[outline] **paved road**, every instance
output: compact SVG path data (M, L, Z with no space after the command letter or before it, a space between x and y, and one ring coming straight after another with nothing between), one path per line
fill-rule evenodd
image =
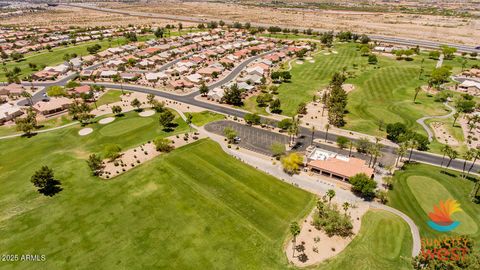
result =
M241 138L239 145L243 148L266 155L272 155L271 150L271 145L275 142L286 144L290 143L288 135L275 132L270 128L261 128L257 126L251 126L233 121L226 120L222 120L207 124L204 127L206 131L219 135L224 136L223 131L225 127L230 127L237 131L237 135ZM303 151L311 144L311 136L302 135L295 141L294 150ZM336 152L345 155L349 155L349 149L342 150L333 145L321 143L321 144L314 141L313 144L326 150ZM368 156L356 152L352 152L352 156L365 160L369 160Z
M199 90L186 95L179 95L137 85L124 85L112 83L101 83L99 82L95 84L104 86L107 88L120 89L150 94L195 106L203 108L208 110L242 118L247 112L242 110L201 101L194 98L199 94ZM232 80L249 64L262 56L272 52L267 52L248 58L236 67L226 76L217 82L209 86L210 89L229 83ZM426 152L413 151L412 160L437 165L439 166L442 162L442 156ZM69 74L71 75L54 82L44 82L34 83L35 86L65 85L70 79L76 76L76 74ZM457 159L452 161L450 167L461 171L463 167L463 160ZM391 146L384 146L382 152L386 155L395 155L395 147ZM305 127L300 127L299 132L300 136L310 137L311 131ZM43 98L44 90L36 92L32 98L35 103ZM326 135L324 131L319 130L315 132L315 139L323 139ZM277 121L270 118L263 117L261 118L275 126ZM335 142L338 136L329 132L329 140ZM480 171L480 164L476 164L473 168L474 173ZM173 65L178 59L166 64L167 65ZM22 100L19 104L26 104L27 100ZM30 82L21 82L25 85L30 85ZM359 140L355 138L349 138L355 142ZM82 83L85 84L92 84L94 83Z
M209 18L209 19L175 15L154 13L128 11L97 7L92 5L84 4L61 4L63 5L72 6L100 11L110 13L122 14L122 15L142 17L163 19L192 22L197 23L205 23L211 20L222 20L228 24L234 23L234 21L218 18ZM480 51L473 46L463 45L464 44L443 43L432 41L384 36L374 35L369 36L372 40L410 46L419 46L421 47L435 49L442 45L448 45L457 48L459 52L468 52L466 53L476 52L480 53ZM267 23L251 23L252 26L260 26L268 28L270 26L287 27L291 29L294 28L302 31L308 28L297 27L293 27L290 25L283 25ZM312 28L313 30L322 32L332 30L330 29Z

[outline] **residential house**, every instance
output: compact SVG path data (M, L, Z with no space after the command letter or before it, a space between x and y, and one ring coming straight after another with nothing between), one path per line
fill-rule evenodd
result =
M22 116L23 112L19 106L14 104L9 103L5 103L0 105L0 124L4 124L5 122L14 120L17 117Z
M44 115L49 115L66 110L73 102L74 101L70 99L65 97L55 97L57 98L52 98L48 101L41 101L36 103L33 107L35 110Z
M18 84L12 83L13 84L8 84L10 85L0 87L0 95L9 96L20 96L22 92L26 91L25 90L23 86Z

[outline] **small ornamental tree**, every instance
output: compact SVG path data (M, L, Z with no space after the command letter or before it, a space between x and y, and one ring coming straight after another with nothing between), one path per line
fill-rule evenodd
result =
M130 104L131 104L131 106L136 108L136 110L139 110L142 104L136 97L134 100L132 100Z
M281 161L285 172L291 175L298 173L300 169L300 167L303 163L303 158L297 153L290 153L290 154L284 157Z
M157 151L162 152L169 152L173 150L174 148L173 144L172 146L172 141L166 138L163 138L159 137L154 140L154 144L156 148Z
M87 163L92 172L92 175L96 176L101 174L104 167L103 163L102 165L102 160L100 156L95 154L91 154L89 157L89 160L88 158Z
M117 105L115 105L111 107L112 113L116 115L116 116L121 115L119 114L123 111L122 110L121 106Z
M375 194L375 190L377 186L377 183L372 179L364 173L360 173L355 175L348 180L352 184L351 188L353 192L358 194L368 199L374 198Z
M160 125L165 129L167 129L171 127L172 125L172 121L174 120L175 116L170 110L165 110L164 112L160 113L159 122Z
M226 137L227 138L229 143L233 143L235 138L237 137L237 133L236 132L233 128L227 127L225 128L224 128L223 132Z
M257 114L253 114L247 113L246 115L245 113L244 119L246 123L252 125L256 125L260 124L261 120L260 116Z
M60 186L61 184L59 180L54 179L54 171L47 166L43 166L38 170L37 170L31 178L31 182L38 188L38 192L46 196L52 197L63 189Z

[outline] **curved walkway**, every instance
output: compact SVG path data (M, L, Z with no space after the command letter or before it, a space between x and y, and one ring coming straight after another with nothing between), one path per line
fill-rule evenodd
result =
M351 192L337 187L319 180L316 178L305 175L287 175L279 166L272 164L272 162L249 151L243 151L235 150L226 146L222 136L210 132L203 127L194 127L209 135L207 136L218 143L227 154L228 154L255 168L275 177L278 179L318 195L323 195L330 189L334 189L338 198L339 196L341 200L348 201L353 203L358 202L364 202L362 199L356 196ZM420 253L421 241L418 227L416 225L407 215L400 211L391 207L377 203L373 202L368 203L371 208L380 209L394 214L403 219L408 225L412 234L413 243L412 248L412 256L416 256ZM181 116L183 114L179 112Z
M60 126L47 129L35 131L33 134L40 133L44 133L61 129L78 124L80 122L76 121L74 122L73 122ZM3 136L0 137L0 140L4 139L8 139L18 137L20 137L24 135L24 133L17 133L15 134Z
M449 114L440 116L426 116L419 119L416 122L421 125L428 135L428 140L431 141L433 140L434 135L432 131L428 125L426 124L425 123L426 120L431 119L443 119L448 118L452 116L456 113L456 109L448 105L448 101L444 103L443 103L446 107L450 109L451 111Z

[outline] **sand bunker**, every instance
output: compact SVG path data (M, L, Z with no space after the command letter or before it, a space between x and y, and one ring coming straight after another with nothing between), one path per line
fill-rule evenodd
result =
M147 111L143 111L138 114L142 117L146 117L151 116L155 114L155 111L151 110L145 110Z
M91 128L85 128L81 129L78 133L80 136L84 136L89 134L93 132L93 129Z
M109 117L99 120L99 124L107 124L112 122L116 119L113 117Z
M303 61L296 61L296 64L300 64L299 65L303 64Z
M315 63L315 60L309 60L310 63Z
M325 55L329 55L331 54L327 52L325 53L323 54Z
M305 57L306 60L312 60L313 58L309 56L310 57Z

